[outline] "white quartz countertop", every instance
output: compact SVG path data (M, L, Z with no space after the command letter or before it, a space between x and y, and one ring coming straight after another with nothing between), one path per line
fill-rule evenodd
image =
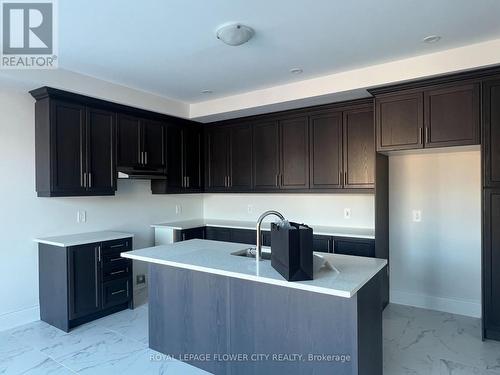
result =
M212 219L194 219L192 220L153 224L152 227L157 228L167 228L175 230L182 230L204 226L219 227L224 227L238 229L256 229L256 222L247 221ZM374 229L372 228L346 227L335 227L306 224L313 228L314 234L321 235L373 239L375 238ZM270 230L270 226L269 222L264 222L262 226L262 230Z
M358 290L386 266L387 261L383 259L359 257L338 254L316 253L328 261L336 270L322 268L314 273L314 280L295 282L288 282L273 268L269 260L264 260L258 263L252 258L231 255L231 253L248 247L251 245L196 239L165 245L152 247L121 253L121 257L152 263L248 280L347 298L354 296Z
M91 232L67 235L59 236L48 237L38 238L34 239L35 242L54 246L63 247L67 247L74 246L91 243L109 241L119 239L134 237L134 234L121 232L107 231L99 231L97 232Z

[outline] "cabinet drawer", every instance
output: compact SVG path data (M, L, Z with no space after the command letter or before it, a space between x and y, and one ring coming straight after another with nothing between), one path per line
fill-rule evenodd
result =
M103 254L105 254L111 252L116 252L120 253L120 252L132 250L132 240L131 238L127 238L125 239L120 239L111 241L107 241L102 243L102 248Z
M105 282L122 278L127 277L131 275L132 262L127 259L122 259L122 261L117 261L119 262L104 264L102 274L103 276L103 281Z
M105 308L127 302L130 298L130 285L129 278L126 278L107 282L103 284L103 308Z
M314 235L313 238L313 251L320 252L332 252L333 248L333 237L329 236L321 235Z

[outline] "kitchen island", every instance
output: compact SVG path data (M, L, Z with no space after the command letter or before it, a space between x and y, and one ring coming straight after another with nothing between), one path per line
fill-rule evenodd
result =
M241 244L196 239L122 253L122 257L149 262L149 346L155 350L216 374L366 374L375 375L382 374L382 321L381 276L385 271L387 260L320 253L333 267L315 270L313 281L288 282L264 260L256 264L255 259L230 254L247 247Z

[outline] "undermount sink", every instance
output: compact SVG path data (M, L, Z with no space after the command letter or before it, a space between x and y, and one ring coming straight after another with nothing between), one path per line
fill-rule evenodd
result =
M248 248L231 253L231 255L246 257L253 258L255 259L256 255L256 248L252 247ZM264 260L270 260L271 258L271 253L266 252L262 252L261 257Z

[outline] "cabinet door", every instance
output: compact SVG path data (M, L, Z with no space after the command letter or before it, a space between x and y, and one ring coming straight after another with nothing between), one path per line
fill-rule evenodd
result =
M149 167L158 169L165 168L165 127L163 123L157 121L147 120L142 121L142 132L143 154L143 164Z
M86 166L85 137L85 107L60 101L53 101L51 111L51 120L52 156L52 190L63 195L84 195L85 191L84 174Z
M230 229L231 233L231 242L240 243L245 244L256 245L256 230L246 229Z
M425 147L437 147L450 146L471 145L480 143L479 129L480 117L479 84L467 84L457 86L442 88L431 90L425 92Z
M376 109L377 151L385 151L423 148L423 94L419 92L418 93L402 94L393 95L376 98Z
M288 119L280 120L281 144L281 168L280 185L282 189L309 189L309 148L308 125L308 117L297 117Z
M344 177L344 188L374 188L375 158L375 146L374 133L373 110L370 108L363 108L344 112L343 131L343 135L344 145L343 149L344 153L343 163Z
M99 244L95 243L71 247L68 249L69 275L70 320L82 317L96 312L100 310L101 306L100 285L101 287L100 273L99 250Z
M166 184L168 185L168 189L180 190L184 187L183 180L183 136L181 127L173 125L169 125L167 128L167 179Z
M206 239L209 240L219 241L230 242L231 240L231 231L229 228L211 227L206 227Z
M183 241L194 239L205 239L205 227L196 227L198 228L193 228L182 230L180 234L180 240Z
M500 187L500 79L497 80L486 82L483 88L483 155L484 177L484 187Z
M332 252L333 250L333 237L329 236L321 235L313 235L313 251L322 252Z
M183 129L184 161L184 174L185 180L184 187L193 191L201 190L203 186L202 179L202 133L200 128L192 126Z
M323 189L342 188L342 114L339 112L329 112L311 116L310 121L310 189Z
M206 186L208 191L222 191L227 189L229 184L228 157L229 159L229 130L226 128L218 128L215 124L214 127L207 130L207 143L206 141L207 153Z
M500 190L494 190L486 189L484 193L484 207L483 262L483 290L484 310L483 324L485 338L500 339Z
M116 183L114 162L115 158L114 154L115 146L114 136L115 132L115 114L111 112L89 108L87 110L87 186L88 190L97 194L113 194L116 189Z
M123 167L137 167L142 163L141 156L140 134L141 132L140 120L138 118L122 115L120 115L118 122L118 135L117 146L118 150L117 155L117 165Z
M235 191L252 191L252 129L250 124L242 125L232 126L230 130L229 170L229 178L230 190Z
M375 257L375 244L374 240L366 239L351 238L339 237L335 237L334 240L334 253L341 254L356 256Z
M253 156L254 160L253 167L253 178L255 190L275 190L279 189L279 175L280 171L279 160L279 127L277 121L269 121L254 124L253 131L254 135L253 140Z

